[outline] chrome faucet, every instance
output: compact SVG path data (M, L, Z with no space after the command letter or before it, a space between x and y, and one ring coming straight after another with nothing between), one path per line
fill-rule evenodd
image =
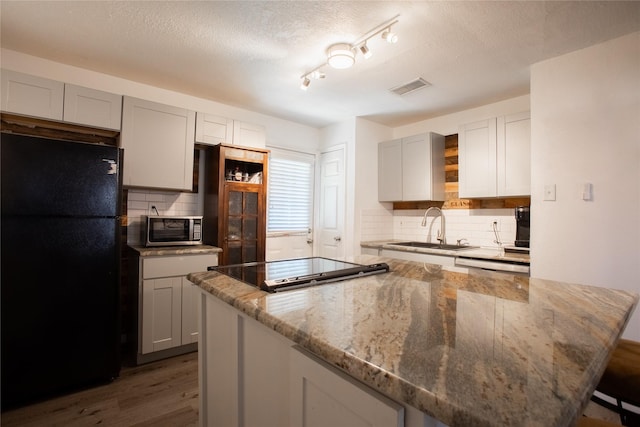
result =
M444 215L442 211L439 207L429 207L425 212L421 225L426 228L427 224L427 218L428 214L432 209L437 211L439 213L441 220L440 229L437 235L437 240L442 244L446 244L445 225L445 219Z

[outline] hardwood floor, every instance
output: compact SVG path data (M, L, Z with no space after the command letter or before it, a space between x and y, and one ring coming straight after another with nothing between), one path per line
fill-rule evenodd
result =
M119 377L111 383L2 413L0 417L0 423L3 427L20 426L85 426L99 424L109 426L196 426L198 422L199 397L197 373L198 369L197 352L139 366L123 368Z
M111 383L28 406L2 413L0 419L1 427L82 426L96 425L115 426L164 426L169 427L198 425L199 404L197 352L187 354L140 366L123 368L120 377ZM588 416L603 419L619 424L619 417L614 413L590 401L585 412Z

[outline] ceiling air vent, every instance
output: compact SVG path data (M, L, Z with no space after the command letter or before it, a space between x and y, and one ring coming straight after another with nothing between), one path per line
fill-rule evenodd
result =
M403 85L390 89L390 91L398 95L404 95L408 93L412 92L421 88L431 86L431 83L427 82L422 78L418 78Z

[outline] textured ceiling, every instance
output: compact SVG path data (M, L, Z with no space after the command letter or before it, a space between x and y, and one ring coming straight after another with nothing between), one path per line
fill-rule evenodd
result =
M533 63L640 30L640 2L592 1L563 2L506 1L502 2L464 1L254 1L0 1L1 47L173 90L318 127L358 115L386 125L396 126L529 93L529 67ZM300 76L324 62L326 48L333 43L352 42L399 13L399 21L393 28L400 40L392 46L376 36L368 42L374 57L367 60L358 55L355 66L346 70L326 69L326 79L313 81L306 92L300 90ZM399 97L388 90L420 77L433 85Z

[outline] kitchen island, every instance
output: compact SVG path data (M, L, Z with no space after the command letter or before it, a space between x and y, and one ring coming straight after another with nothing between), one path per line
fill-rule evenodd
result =
M392 272L276 294L269 294L217 272L192 273L187 278L201 288L201 339L200 343L201 415L207 425L251 425L251 421L272 419L280 425L296 425L304 412L312 410L299 395L320 396L307 387L314 382L305 377L302 388L296 386L297 353L309 354L309 358L365 387L379 397L380 406L390 407L399 414L394 425L435 425L434 419L451 426L573 426L584 409L639 298L628 292L548 281L501 273L483 272L469 274L426 268L422 263L363 255L354 261L364 264L387 261Z

